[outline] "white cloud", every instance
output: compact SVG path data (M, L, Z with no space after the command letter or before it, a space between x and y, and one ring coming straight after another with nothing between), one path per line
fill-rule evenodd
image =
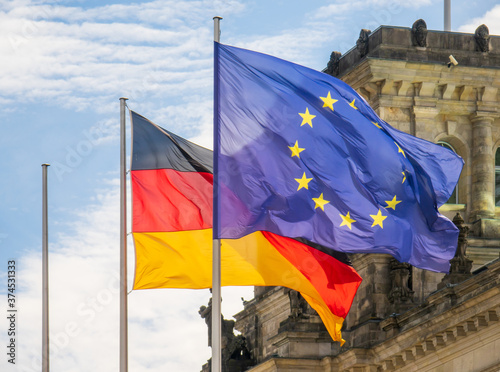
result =
M355 0L350 2L338 1L318 8L312 15L315 18L321 19L335 17L333 18L344 17L350 13L357 13L360 11L366 12L371 9L371 16L376 19L380 14L385 13L394 15L398 14L404 9L410 8L415 9L432 4L431 0L419 0L408 2L403 2L395 0L367 0L363 1L359 0Z
M208 0L188 1L164 0L127 4L113 4L90 8L70 7L56 4L64 1L54 1L52 6L49 1L9 0L0 2L0 8L8 11L11 16L32 20L41 19L61 19L67 22L83 22L91 20L102 22L115 22L120 19L129 22L139 22L160 25L165 28L174 27L188 22L198 24L207 19L205 13L223 12L227 15L242 12L245 8L244 2L236 0Z
M485 24L488 28L490 34L496 35L500 35L500 5L495 5L492 9L486 12L482 17L474 18L466 24L460 27L458 31L470 33L474 33L477 27L481 25L481 24Z
M0 60L3 77L0 81L0 89L3 95L20 103L42 102L53 106L80 111L92 109L101 113L114 114L116 98L122 96L128 97L132 105L148 108L147 102L159 97L169 101L170 108L175 107L176 115L156 115L161 119L186 119L176 124L188 126L188 135L195 135L191 129L196 127L203 133L201 140L206 143L209 138L207 115L211 115L208 105L212 98L212 31L208 24L213 14L231 14L244 12L245 8L242 1L230 0L212 1L208 0L190 1L159 0L137 4L116 4L86 9L77 7L65 7L55 2L51 5L19 0L14 8L8 3L0 2L0 32L8 36L0 41L0 53L8 57ZM283 31L275 35L252 35L250 40L239 39L237 45L271 54L319 69L325 66L314 65L317 51L346 35L338 30L333 20L316 18L317 12L305 16L303 24ZM198 115L190 114L198 101L202 112ZM320 12L328 13L323 7Z
M104 112L110 101L124 95L132 99L138 95L152 97L159 94L163 97L176 97L205 89L205 94L210 94L212 74L212 37L210 28L203 24L216 7L224 6L224 12L242 11L243 5L236 1L222 1L216 2L206 0L193 2L158 1L140 4L122 5L118 4L88 9L53 6L38 6L24 2L0 14L0 32L8 36L0 41L0 53L7 57L0 61L3 77L0 81L0 87L4 96L13 98L19 103L44 102L57 106L80 110L92 107Z
M307 27L297 30L287 30L281 34L269 37L252 37L252 41L245 41L240 44L245 48L265 53L297 63L311 66L313 62L313 58L310 52L313 49L321 48L327 37L329 30L325 27L319 27L316 24L316 27Z
M37 5L33 2L19 2L17 7L10 7L3 2L4 13L0 13L0 32L8 36L0 42L0 54L10 56L1 60L0 65L4 78L0 80L0 88L5 96L10 96L20 102L46 102L52 105L84 111L92 107L101 112L110 110L110 102L121 96L127 96L132 100L145 97L172 97L175 105L184 105L183 109L188 110L190 106L178 101L177 97L195 95L211 99L212 81L212 33L207 21L219 9L225 14L242 12L245 8L242 1L227 0L213 1L206 0L183 2L168 0L125 5L117 4L87 9L57 5ZM262 35L251 35L251 41L238 40L238 45L268 53L316 68L325 67L313 65L315 55L310 51L322 49L325 43L345 36L335 28L334 20L318 19L315 12L304 17L304 23L272 36ZM326 7L319 11L327 15Z
M193 95L190 100L181 104L174 105L158 108L151 105L147 102L138 104L134 103L132 109L140 113L155 123L175 133L182 133L187 138L205 147L212 147L213 111L212 101L206 97ZM208 136L199 137L199 132L205 132L205 128ZM195 136L198 140L192 140Z

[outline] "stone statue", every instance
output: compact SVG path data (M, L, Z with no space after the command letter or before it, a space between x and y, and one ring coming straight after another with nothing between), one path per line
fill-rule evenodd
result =
M454 258L450 262L450 274L456 273L463 274L470 274L472 267L472 261L466 256L466 252L468 243L467 237L469 232L469 227L464 225L464 221L461 215L458 212L453 219L453 223L456 225L459 230L459 235L457 245L457 249Z
M234 336L234 331L233 333L235 322L234 320L225 320L221 314L221 344L223 349L229 343ZM202 318L205 319L208 329L208 346L212 347L211 343L212 321L212 299L210 298L208 306L200 306L199 313Z
M285 288L288 294L290 302L290 318L294 319L305 318L309 318L310 314L311 314L312 310L307 302L300 293L296 291L291 289Z
M211 342L212 322L212 300L210 297L209 301L208 306L201 306L199 310L199 312L200 316L204 319L208 329L208 346L211 347Z
M466 252L468 243L467 238L469 231L469 227L464 225L464 221L461 215L458 212L453 219L453 223L457 226L459 233L456 252L454 257L450 261L450 271L448 275L447 273L438 285L438 289L440 289L447 285L459 283L469 278L473 274L471 273L473 261L467 257Z
M469 227L464 225L464 221L460 213L457 213L453 219L453 223L456 225L459 230L459 234L456 253L455 252L455 257L462 258L466 257L466 251L468 243L467 237L469 232Z
M330 59L327 65L325 72L330 75L335 77L339 75L339 64L341 56L341 53L337 51L333 51L331 54Z
M476 51L485 52L489 52L489 39L490 39L488 27L486 25L482 24L476 29L474 37L476 45Z
M426 39L427 35L427 29L426 22L422 19L417 19L419 20L415 21L412 27L411 37L412 39L412 45L415 46L422 47L426 47L427 45Z
M247 347L246 340L242 335L234 335L235 320L225 320L221 314L221 353L222 371L235 372L245 371L248 367L254 365L250 352ZM208 344L211 348L212 316L212 299L210 299L208 305L209 306L201 306L199 310L199 314L205 321L208 327ZM211 370L210 363L208 363L208 370Z
M403 302L412 302L412 296L414 292L409 288L410 264L406 263L401 263L393 258L390 262L390 275L392 286L388 297L390 302L393 303L396 301Z
M356 47L359 53L361 58L365 56L368 52L368 48L369 44L368 45L369 40L369 36L371 32L370 30L366 29L361 29L359 37L356 43Z

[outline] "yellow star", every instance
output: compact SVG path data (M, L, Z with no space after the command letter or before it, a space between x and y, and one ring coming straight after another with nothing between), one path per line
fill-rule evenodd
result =
M387 204L386 208L393 208L391 209L395 210L396 205L400 203L402 201L398 201L395 195L394 198L390 201L385 201Z
M351 107L357 110L358 109L355 105L355 99L352 99L354 100L350 103L349 104Z
M291 157L296 156L300 158L300 152L301 152L305 150L305 148L299 148L298 145L298 141L296 141L294 146L289 146L289 148L292 152L292 153Z
M406 158L406 156L404 152L396 142L394 142L398 148L398 153L402 153L405 158Z
M328 107L333 111L334 111L333 104L337 102L338 100L331 98L331 94L329 91L327 97L320 97L320 99L324 102L323 107Z
M315 203L315 209L319 207L324 211L324 205L329 204L327 203L331 203L323 198L323 193L321 193L321 195L317 198L312 198L312 199Z
M404 171L401 173L403 174L403 178L402 183L404 183L406 179L406 175Z
M310 114L308 108L306 108L306 112L304 113L299 113L299 114L303 119L301 125L302 127L304 124L308 124L312 127L313 127L312 123L312 119L316 117L316 115L314 115Z
M374 220L374 221L371 227L378 225L382 228L383 228L383 221L388 217L382 215L380 210L379 208L377 215L370 215Z
M376 122L372 122L374 125L380 129L382 129L382 127Z
M343 221L340 225L340 227L345 225L348 226L349 229L351 229L351 225L354 221L355 223L356 221L357 220L351 219L350 214L350 212L346 212L348 213L344 216L340 214L341 217Z
M305 173L304 171L302 178L296 179L295 179L299 184L297 191L301 189L302 188L308 189L308 183L314 178L307 178Z

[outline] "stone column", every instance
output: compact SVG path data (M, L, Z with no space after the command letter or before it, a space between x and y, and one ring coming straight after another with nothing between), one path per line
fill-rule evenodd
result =
M494 198L494 157L492 149L492 125L494 118L482 112L479 111L471 116L472 130L472 146L471 150L472 154L472 191L471 222L483 219L493 218L495 213Z

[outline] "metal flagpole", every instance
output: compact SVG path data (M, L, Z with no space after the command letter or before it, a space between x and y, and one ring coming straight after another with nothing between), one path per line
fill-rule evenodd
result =
M211 372L221 372L221 272L220 257L221 245L219 239L213 239L213 267L212 298L212 332L211 337L212 355ZM217 16L213 18L214 22L214 42L220 42L220 21L222 17ZM216 185L214 182L214 196L216 196ZM218 213L218 208L214 208L214 213ZM214 224L217 217L214 214ZM214 67L214 75L217 71ZM214 115L214 127L216 118ZM214 202L216 202L216 197L214 197ZM214 80L218 78L215 75ZM213 140L217 140L215 136ZM214 105L217 104L215 100Z
M126 206L126 120L125 115L127 98L120 98L120 372L128 372L128 329L127 296L127 229Z
M450 32L451 30L451 0L444 0L444 31Z
M42 164L42 372L49 372L49 294L48 271L48 229L47 182L47 168L50 164Z

